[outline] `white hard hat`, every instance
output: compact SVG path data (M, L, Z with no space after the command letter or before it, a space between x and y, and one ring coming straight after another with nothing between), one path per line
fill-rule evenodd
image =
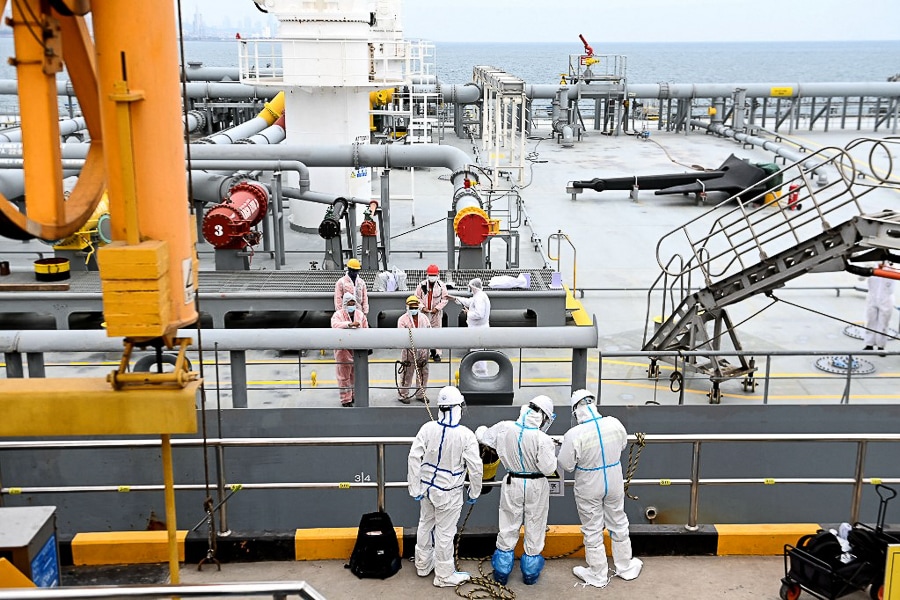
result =
M439 407L444 406L457 406L464 403L464 397L460 391L455 386L445 386L440 391L436 403Z
M588 404L589 403L596 399L595 398L594 394L588 390L584 389L576 390L572 395L571 400L571 405L573 409L581 402L587 400Z
M476 278L471 279L468 284L471 287L477 289L483 289L483 284L481 279L476 277Z
M548 418L552 418L554 414L553 402L547 395L539 395L532 399L530 403L539 408Z

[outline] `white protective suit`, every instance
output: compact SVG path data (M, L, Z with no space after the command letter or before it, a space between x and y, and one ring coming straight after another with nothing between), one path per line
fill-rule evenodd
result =
M600 416L593 404L579 404L574 411L578 423L565 434L558 458L558 466L566 471L575 471L574 490L576 505L582 525L588 569L575 566L576 574L587 583L601 588L608 582L607 559L603 538L603 528L609 529L616 574L625 579L633 579L639 574L642 562L633 558L629 530L629 522L624 510L625 491L620 457L627 444L627 431L617 418ZM585 576L579 575L579 569L589 572Z
M467 469L469 476L469 497L473 499L481 495L483 467L476 438L470 429L460 424L461 406L453 406L445 411L438 403L440 413L437 421L429 421L421 427L412 444L408 459L408 490L411 497L420 498L420 515L415 552L415 563L419 576L427 576L433 568L435 575L435 585L454 580L455 571L453 553L453 544L463 502L463 486ZM437 403L445 393L443 389Z
M894 307L894 280L870 275L868 279L868 290L866 302L866 320L865 345L871 350L873 346L879 349L884 349L887 339L886 334L889 328L889 323Z
M499 509L499 531L496 543L497 551L511 553L518 541L520 528L524 523L524 553L533 557L540 555L544 546L549 505L549 485L546 477L522 478L506 475L503 479ZM489 428L479 427L475 433L479 442L495 449L507 473L552 475L556 469L556 457L553 439L540 429L543 419L542 413L526 405L521 408L520 415L517 421L502 421ZM503 584L504 573L499 580ZM512 564L504 575L509 574ZM496 580L497 566L494 562Z
M471 328L488 328L490 319L491 305L489 298L482 288L482 283L480 279L474 278L469 283L469 290L473 294L471 298L457 298L457 302L466 308L467 320L467 326ZM473 366L473 373L482 376L487 376L489 373L487 361L477 361Z

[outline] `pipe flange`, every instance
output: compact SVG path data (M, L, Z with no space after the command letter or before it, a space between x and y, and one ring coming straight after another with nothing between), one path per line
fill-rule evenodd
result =
M823 356L815 361L815 366L819 369L828 373L845 375L849 373L856 374L868 374L876 371L874 366L870 361L855 357L851 360L848 355L834 355L830 356Z
M866 331L863 327L856 325L848 325L843 330L844 335L852 338L861 340L864 339ZM887 332L887 336L893 338L899 337L898 331L890 327Z
M458 211L460 202L465 199L473 201L471 203L467 203L463 208L475 205L480 208L482 207L482 203L481 198L477 192L472 188L461 188L454 194L452 208L454 211Z

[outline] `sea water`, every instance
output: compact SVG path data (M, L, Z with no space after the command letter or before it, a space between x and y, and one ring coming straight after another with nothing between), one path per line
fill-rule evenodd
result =
M594 44L594 53L626 56L626 78L629 83L743 83L880 82L900 72L900 41L853 42L644 43ZM435 72L443 83L466 83L472 80L472 66L487 65L501 69L530 83L541 84L557 83L568 68L569 56L583 53L583 46L576 40L574 44L558 43L435 43ZM208 66L235 66L237 62L237 41L185 41L185 55L188 61L199 61Z

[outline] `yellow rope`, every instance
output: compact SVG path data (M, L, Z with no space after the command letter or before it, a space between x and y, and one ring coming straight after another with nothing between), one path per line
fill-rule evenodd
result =
M420 368L415 345L411 328L407 328L410 346L413 358L413 363L415 370L414 379L417 383L420 379ZM423 398L425 407L431 421L435 420L431 410L431 408L426 386L423 392Z
M636 441L629 445L629 452L628 463L625 475L624 489L627 497L634 500L638 500L638 497L629 493L628 491L631 480L637 469L640 456L642 449L646 446L645 438L645 434L637 431L635 434ZM637 452L634 453L635 446L637 446Z

